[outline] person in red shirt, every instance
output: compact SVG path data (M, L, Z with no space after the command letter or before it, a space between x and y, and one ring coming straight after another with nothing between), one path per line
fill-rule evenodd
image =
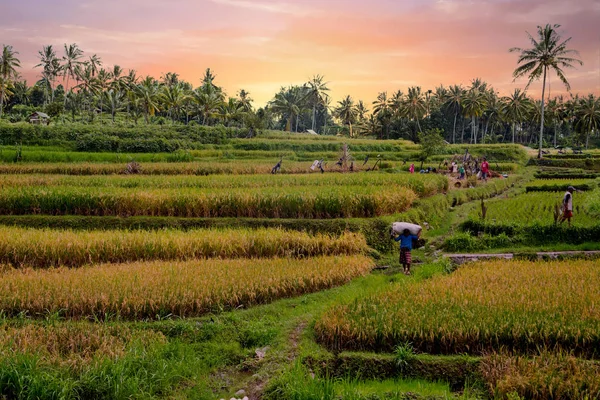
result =
M489 172L489 164L486 159L484 156L483 161L481 164L481 168L482 178L484 181L487 181L487 179Z

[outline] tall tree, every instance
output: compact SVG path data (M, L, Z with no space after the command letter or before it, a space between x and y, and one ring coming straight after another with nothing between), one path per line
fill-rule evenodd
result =
M54 97L54 83L60 71L60 62L51 44L47 46L43 46L43 49L38 52L40 63L35 66L35 68L42 67L42 81L46 95L46 101L49 102L53 101Z
M243 89L241 89L238 93L238 97L239 97L238 101L241 107L242 111L247 112L252 112L253 108L252 104L253 100L250 96L249 92Z
M347 95L343 100L338 102L338 106L334 109L334 116L338 118L344 125L348 125L349 129L349 136L354 137L353 131L352 124L355 123L358 116L358 110L351 96Z
M0 118L2 115L5 98L8 98L9 92L13 85L13 81L18 78L18 74L17 70L20 66L20 61L16 56L19 52L14 51L11 45L3 45L2 52L0 55L0 78L2 79L0 89Z
M294 118L300 114L302 97L300 99L298 95L299 91L297 87L281 88L274 98L274 99L269 102L269 108L273 113L279 115L286 120L285 128L286 131L292 131L292 125Z
M326 101L329 96L327 92L330 90L327 85L329 84L324 81L324 76L319 75L315 75L307 84L307 99L312 107L312 130L316 132L316 113L317 107L325 105Z
M87 64L85 65L90 67L90 71L93 78L97 73L98 73L99 69L102 65L102 62L100 57L99 57L95 54L91 55L88 60L83 63Z
M159 94L159 84L154 78L150 76L146 76L136 87L136 92L139 98L140 104L144 113L144 117L147 125L149 122L149 117L154 116L155 112L159 110L158 96Z
M533 104L524 91L520 89L515 89L513 93L510 96L506 96L501 99L501 111L507 122L509 122L512 126L512 143L515 143L516 124L525 120L533 107Z
M65 54L63 57L63 63L62 68L63 76L63 80L66 78L65 92L67 93L73 89L69 87L70 78L76 78L76 69L79 64L81 64L81 61L79 61L83 55L83 51L79 48L77 44L69 44L71 45L64 44L64 48ZM67 96L65 96L63 105L65 109L66 107Z
M479 88L480 86L473 85L469 90L465 92L462 102L463 115L467 118L471 118L471 143L475 144L477 143L478 127L478 119L484 114L486 107L486 99L484 93Z
M422 131L419 121L426 115L427 111L427 102L422 92L421 87L410 87L404 102L404 111L405 115L411 119L416 121L418 132Z
M598 133L600 126L600 99L591 94L587 98L581 99L576 107L577 124L577 128L584 132L586 140L586 149L588 148L589 142L589 138L592 133Z
M391 115L391 111L390 109L392 105L390 100L388 98L387 92L380 92L377 97L377 100L373 101L373 113L381 123L381 132L380 139L383 139L383 132L384 130L389 138L389 126Z
M556 30L561 26L548 24L543 27L538 25L537 39L527 32L532 48L527 49L515 47L510 49L510 52L519 52L518 66L512 74L515 80L528 74L528 83L526 89L534 81L543 77L541 105L541 117L538 158L542 158L542 153L544 126L544 103L547 75L549 71L554 71L568 90L570 90L570 85L564 74L563 68L574 68L574 64L584 65L582 61L572 55L578 56L578 51L566 48L571 39L563 40Z
M454 116L453 128L452 143L456 143L456 124L458 115L462 112L462 100L466 91L459 85L453 85L448 88L444 97L444 107L453 112Z

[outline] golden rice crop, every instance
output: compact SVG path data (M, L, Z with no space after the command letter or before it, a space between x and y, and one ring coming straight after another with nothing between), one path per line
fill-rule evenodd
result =
M567 353L561 352L556 353L544 351L533 357L512 356L501 354L494 354L484 358L481 365L482 375L487 384L491 395L495 398L506 398L510 395L518 394L521 398L541 400L550 399L595 399L600 398L600 363L592 361L578 359Z
M229 176L225 175L203 176L163 176L159 177L147 176L75 176L53 175L0 175L0 188L40 186L47 187L61 186L86 188L90 187L117 188L165 189L228 189L251 188L280 188L319 187L325 189L329 187L354 186L385 186L406 187L411 189L421 197L433 195L446 190L448 186L448 180L445 176L433 174L412 175L408 174L384 174L375 173L367 174L289 175L263 176L258 175L248 176Z
M138 174L145 175L212 175L219 174L236 175L269 174L275 163L271 161L247 160L239 160L226 161L212 160L208 162L143 162ZM0 164L0 174L53 174L76 175L104 175L123 174L126 169L126 163L77 162L69 163L34 163ZM288 174L309 173L310 162L284 162L280 173Z
M279 298L299 295L343 284L356 277L367 274L373 266L372 260L364 256L349 256L345 257L319 257L303 260L283 258L254 260L243 259L229 260L208 260L180 262L141 262L129 264L101 265L77 269L25 270L14 270L3 274L0 283L0 309L9 316L24 312L34 316L42 316L48 313L58 313L63 316L75 318L114 316L129 319L154 318L167 315L184 316L197 316L208 312L266 303Z
M163 334L149 330L137 331L122 325L118 326L110 326L101 324L80 322L58 324L40 324L30 323L23 326L11 326L7 324L0 325L0 359L18 354L34 354L47 363L56 364L66 364L70 366L80 366L88 363L95 359L99 360L108 358L113 359L123 356L129 347L134 344L139 344L145 346L155 343L162 343L167 342Z
M61 266L74 267L96 263L117 263L137 261L164 260L183 260L207 258L311 257L325 255L349 255L365 253L368 249L364 235L347 232L339 236L319 234L312 235L302 232L277 229L216 229L194 230L185 232L176 230L144 231L83 231L40 229L28 229L12 227L0 227L0 263L7 264L20 268L25 267L41 268Z
M356 300L354 303L333 307L316 323L318 340L330 347L341 349L379 349L390 350L399 343L410 342L420 350L431 353L478 353L499 348L525 352L539 347L562 348L587 356L597 356L600 345L600 271L597 261L581 261L561 262L497 261L482 262L462 267L451 276L437 277L423 284L397 287L379 294Z
M43 187L16 187L6 188L0 191L0 214L19 215L30 214L120 216L225 217L274 218L334 218L367 217L387 215L405 211L417 197L413 190L400 186L388 185L383 187L373 186L313 187L237 189L175 189L111 188Z

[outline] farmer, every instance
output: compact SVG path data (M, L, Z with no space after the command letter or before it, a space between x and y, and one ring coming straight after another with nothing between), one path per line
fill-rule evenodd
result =
M465 178L465 169L464 165L461 165L459 169L459 175L460 173L459 179L461 180Z
M412 163L409 168L409 172L412 174L414 173L415 169L414 163Z
M481 166L482 179L487 182L487 178L489 173L489 164L487 161L485 157L483 159L483 163L482 161Z
M563 198L562 204L563 208L563 212L560 221L561 225L566 219L568 222L568 226L571 227L571 219L573 216L573 196L572 198L573 193L576 189L572 186L569 186Z
M411 275L410 271L411 263L412 259L411 258L412 242L419 239L420 233L416 236L411 234L408 229L404 229L403 234L398 236L393 239L397 242L400 241L400 256L399 261L403 266L403 270L405 275Z

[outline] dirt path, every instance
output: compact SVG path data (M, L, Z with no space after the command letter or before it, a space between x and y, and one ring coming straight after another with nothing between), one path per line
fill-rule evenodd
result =
M261 400L263 392L269 381L274 376L269 376L274 364L280 364L282 360L278 357L275 358L262 367L261 370L265 370L266 374L256 373L257 378L250 381L247 386L246 393L249 400ZM289 336L288 343L289 347L285 352L283 357L288 365L294 362L298 355L298 348L300 337L302 333L309 324L305 321L300 321L296 327L292 331Z

